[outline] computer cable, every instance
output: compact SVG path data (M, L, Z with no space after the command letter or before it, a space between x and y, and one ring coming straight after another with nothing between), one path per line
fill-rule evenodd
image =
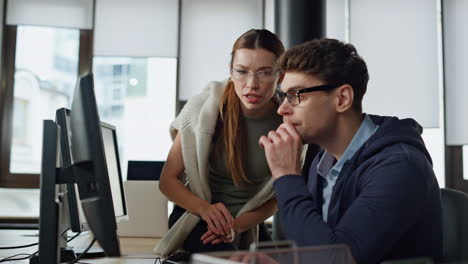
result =
M3 259L0 259L0 263L3 262L9 261L13 261L29 259L34 256L37 255L38 251L35 252L31 254L25 253L21 253L11 256L7 257ZM22 248L37 245L40 243L33 243L35 244L25 245L17 247L0 248L1 249L11 249ZM66 241L69 242L70 242L81 234L81 232L78 233ZM63 231L61 235L59 236L63 236L69 229ZM25 257L15 258L22 255L26 256ZM81 263L79 262L72 262L75 263ZM88 248L85 252L90 249ZM78 261L78 258L75 260Z
M96 240L96 238L94 238L90 244L81 254L76 257L78 258L76 258L70 262L68 262L68 264L72 264L76 263L88 252L95 242Z
M9 257L8 257L1 259L0 258L0 263L3 262L9 261L13 261L29 259L33 254L20 253ZM22 255L26 255L26 257L22 257L16 258L14 258Z
M0 247L0 250L15 249L24 248L38 245L40 243L34 243L25 245L18 246L4 247Z
M162 264L162 261L165 260L160 257L156 257L156 258L153 264Z
M37 242L35 243L34 243L18 246L4 247L0 247L0 250L15 249L24 248L38 245L39 243ZM60 237L61 237L69 230L71 229L69 228L67 229L61 233ZM76 236L74 237L68 241L68 242L75 238ZM80 233L82 232L78 233L78 236Z

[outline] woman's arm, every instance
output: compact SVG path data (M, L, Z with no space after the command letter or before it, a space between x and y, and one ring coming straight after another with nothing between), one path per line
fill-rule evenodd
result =
M197 214L204 220L206 221L210 230L217 234L229 234L234 222L233 218L225 206L221 203L211 204L197 196L185 187L182 182L179 181L178 177L183 173L185 168L183 160L180 136L179 133L176 137L170 150L166 161L161 173L159 187L160 191L172 201L190 212Z
M251 211L246 212L238 217L234 221L234 231L239 234L248 230L263 222L274 214L277 210L277 202L276 198L272 198L257 208Z

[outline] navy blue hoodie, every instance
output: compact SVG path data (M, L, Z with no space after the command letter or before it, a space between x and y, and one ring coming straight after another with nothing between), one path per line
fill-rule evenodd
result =
M317 164L323 154L323 150L316 156L307 175L286 175L276 180L274 184L276 191L280 213L287 238L295 241L300 246L308 246L330 244L348 244L357 263L377 263L384 260L418 257L428 257L438 260L442 255L442 236L440 190L432 168L432 161L421 137L422 127L415 121L411 119L400 120L395 117L369 116L379 128L344 166L333 189L329 209L327 223L322 220L322 177L317 174Z

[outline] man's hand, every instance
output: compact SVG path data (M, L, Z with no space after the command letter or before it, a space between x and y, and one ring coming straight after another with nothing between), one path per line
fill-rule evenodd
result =
M301 167L300 160L302 149L302 139L294 126L289 123L282 123L276 131L270 131L268 136L262 136L259 141L260 146L264 148L267 161L273 177L276 179L287 174L301 174Z
M221 235L229 235L231 232L232 227L233 229L234 220L232 216L223 203L215 203L217 204L212 204L199 209L199 214L202 219L207 223L209 231L210 229L214 234Z

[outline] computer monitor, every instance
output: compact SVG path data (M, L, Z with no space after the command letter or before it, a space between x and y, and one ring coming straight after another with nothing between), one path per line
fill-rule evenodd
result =
M92 232L107 256L120 256L120 250L119 241L117 235L117 227L114 208L111 185L109 178L109 172L106 160L106 154L94 90L93 77L92 73L79 78L75 91L72 103L70 117L71 141L71 151L73 159L73 171L77 180L79 194L84 213L89 227Z
M78 193L77 184L75 183L70 183L66 185L67 192L66 193L69 218L69 228L74 232L81 232L89 230L86 221L80 201ZM62 163L61 162L63 168L71 167L73 161L70 145L71 135L70 124L69 120L70 110L65 108L61 108L56 111L56 122L60 129L60 155ZM70 174L68 177L74 178L73 170L66 171Z
M69 118L65 118L67 131L71 132L71 139L68 143L70 151L61 152L61 127L51 120L44 120L43 146L41 170L39 250L39 256L31 259L30 263L60 263L62 250L66 245L66 240L62 236L64 228L63 224L71 214L65 214L68 203L64 185L77 184L80 200L87 224L107 256L120 256L119 241L117 237L117 230L116 219L125 218L126 214L124 194L122 185L122 179L118 161L118 152L115 128L105 123L102 129L97 108L93 85L93 78L91 74L79 78L77 85ZM69 155L70 167L63 166L67 161ZM69 138L68 132L64 135Z
M116 220L118 222L127 221L128 217L123 185L118 148L117 135L115 126L101 121L101 128L105 153L106 161L108 169L112 194L112 199L114 207ZM89 230L80 201L78 193L78 188L76 183L67 184L67 194L69 217L69 223L70 227L73 232L81 232ZM60 145L62 164L63 167L68 167L72 165L73 161L72 153L70 147L71 143L70 116L71 111L65 108L61 108L56 111L56 121L60 128ZM68 172L73 174L72 169Z
M114 207L115 215L116 222L128 221L128 216L123 184L123 180L120 163L120 159L118 149L118 145L116 128L112 125L101 121L101 128L106 159L106 163L108 167L109 177L110 182L111 186L112 195L112 199Z

